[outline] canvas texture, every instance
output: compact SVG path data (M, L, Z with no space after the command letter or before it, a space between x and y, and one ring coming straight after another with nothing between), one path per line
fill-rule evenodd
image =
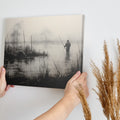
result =
M65 15L63 16L45 16L37 17L15 18L11 18L5 19L4 26L4 65L6 69L7 73L6 74L7 83L10 84L16 85L33 86L41 87L60 88L64 88L67 82L78 70L82 71L83 48L83 15Z

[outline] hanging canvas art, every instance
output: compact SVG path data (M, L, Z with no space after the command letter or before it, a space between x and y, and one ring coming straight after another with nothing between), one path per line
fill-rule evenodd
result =
M4 38L5 44L4 51L4 65L7 71L6 75L7 83L10 84L16 85L33 86L45 87L60 88L64 88L67 82L72 76L75 72L79 70L82 71L83 48L83 15L67 15L65 16L49 16L39 17L17 18L11 18L5 19L4 26Z

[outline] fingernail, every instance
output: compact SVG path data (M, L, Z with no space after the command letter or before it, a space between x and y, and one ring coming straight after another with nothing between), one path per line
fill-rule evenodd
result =
M14 85L11 85L11 87L14 87Z
M80 75L80 71L79 71L75 74Z
M2 68L3 73L5 70L5 68Z

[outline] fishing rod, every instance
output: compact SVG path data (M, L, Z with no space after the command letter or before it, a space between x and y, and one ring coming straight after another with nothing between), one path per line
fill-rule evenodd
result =
M58 74L61 75L61 72L59 71L57 64L55 62L52 56L49 56L53 63L53 64ZM47 36L45 35L45 40L47 40ZM46 48L47 49L47 48ZM47 50L48 51L48 50Z
M60 41L64 48L64 44L59 34Z

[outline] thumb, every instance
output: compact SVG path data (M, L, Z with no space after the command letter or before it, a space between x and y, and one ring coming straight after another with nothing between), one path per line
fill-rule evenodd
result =
M73 81L77 79L81 74L81 72L79 71L69 80L72 81Z
M1 76L0 76L3 81L5 78L6 71L4 67L2 67L1 74Z

